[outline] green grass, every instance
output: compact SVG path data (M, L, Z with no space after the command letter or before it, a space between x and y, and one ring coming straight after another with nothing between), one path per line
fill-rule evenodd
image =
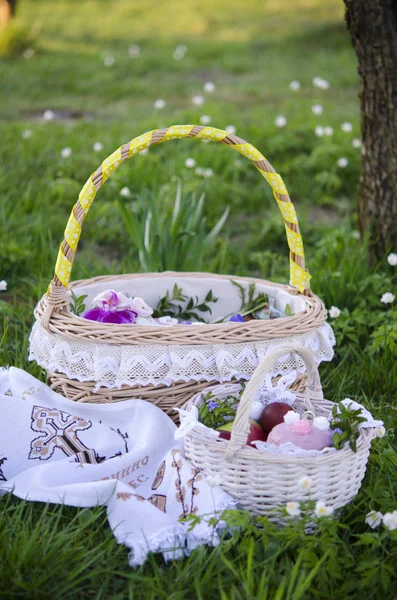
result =
M102 509L86 510L26 503L8 496L0 499L0 598L228 599L394 599L397 565L396 532L369 529L364 522L368 510L391 511L397 507L396 463L396 389L397 309L380 303L381 293L395 290L396 274L385 260L368 267L365 242L354 238L360 152L350 144L359 134L358 82L356 61L343 22L343 3L338 0L261 1L223 0L137 2L21 0L19 20L32 29L35 54L29 60L18 56L1 59L0 126L0 218L4 228L0 237L0 279L8 280L8 291L0 294L1 338L0 365L17 365L40 377L40 369L27 361L27 347L33 308L52 276L57 250L71 207L88 175L120 144L153 127L198 121L202 114L210 115L214 126L236 125L237 133L258 147L281 173L297 207L314 291L330 306L338 306L343 312L334 323L338 341L334 362L320 366L326 397L336 400L347 396L364 401L377 417L384 419L389 434L374 443L366 477L358 497L316 535L305 536L298 528L276 529L266 522L262 531L245 524L240 534L213 550L197 549L190 558L166 566L158 555L133 572L128 566L127 551L113 540ZM137 254L126 233L118 206L119 190L125 186L140 197L145 186L161 204L161 210L171 212L179 177L185 194L206 192L205 213L211 227L229 206L231 213L207 267L217 259L221 272L256 275L283 282L288 280L287 249L283 225L272 195L250 163L224 147L184 140L156 148L122 166L101 191L87 219L74 268L73 278L140 270ZM214 81L216 89L199 109L192 106L191 96L202 93L203 82ZM205 180L183 165L189 156L201 167L213 169L214 176ZM334 136L318 138L313 131L318 124L334 127ZM316 75L331 81L327 92L313 88L311 81ZM189 47L182 61L171 58L177 43ZM49 108L63 117L46 123L41 116ZM127 48L139 42L142 56L130 59ZM273 122L280 113L288 118L286 129L278 129ZM164 98L168 104L160 113L152 108L156 98ZM353 133L343 133L339 125L346 120L353 124ZM320 102L325 114L316 118L310 107ZM102 58L109 53L116 59L113 66L105 68ZM347 169L338 168L336 162L342 156L350 160ZM302 83L298 93L288 88L294 78ZM96 154L92 148L95 141L103 142L104 149ZM59 152L69 146L73 154L64 160ZM25 129L33 131L29 139L21 137Z

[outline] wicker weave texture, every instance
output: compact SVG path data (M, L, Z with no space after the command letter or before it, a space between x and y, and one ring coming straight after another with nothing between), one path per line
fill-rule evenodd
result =
M275 360L284 352L296 351L301 356L307 366L308 380L306 391L302 394L298 394L294 407L300 413L310 410L317 416L327 416L332 409L333 403L323 398L316 365L309 351L296 345L292 348L281 348L271 353L264 359L247 386L239 403L230 441L214 438L209 430L202 427L195 427L184 438L186 457L207 475L219 474L222 488L238 500L239 506L258 516L266 516L276 522L282 522L277 509L288 501L321 500L335 510L345 505L357 494L365 473L371 442L374 435L373 429L363 429L358 440L356 454L347 446L338 451L306 457L261 452L251 446L245 446L249 426L248 421L250 408L260 386ZM312 483L310 491L303 490L299 485L301 477L311 477ZM188 411L202 401L200 393L189 401L183 408ZM224 386L225 393L235 393L236 386Z

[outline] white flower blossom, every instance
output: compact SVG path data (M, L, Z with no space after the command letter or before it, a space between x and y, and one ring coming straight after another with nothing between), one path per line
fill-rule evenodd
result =
M340 157L342 158L338 159L337 164L340 168L345 168L348 164L348 160L344 157Z
M215 89L215 85L213 82L209 81L205 83L203 87L203 90L208 93L212 93Z
M103 148L103 144L100 142L95 142L93 145L93 150L96 152L100 152Z
M140 53L140 46L136 44L132 45L131 45L128 50L128 53L131 58L135 58L139 57Z
M225 128L225 130L229 133L234 135L236 132L236 127L233 125L227 125Z
M135 297L132 301L130 300L131 309L136 312L138 316L145 317L151 316L153 312L153 310L143 299L139 297ZM119 293L119 297L124 295Z
M387 258L387 260L388 264L392 266L396 266L397 264L397 254L395 253L390 253Z
M286 503L286 510L289 515L292 516L300 516L301 512L299 505L299 504L300 503L291 501Z
M187 51L187 47L184 45L178 45L175 49L173 56L174 60L179 60L183 59Z
M382 517L383 517L382 513L374 511L370 511L366 516L365 522L373 529L374 529L380 525L382 521Z
M210 487L219 487L221 484L221 478L219 474L214 474L216 475L207 475L207 482Z
M385 436L386 432L386 430L384 426L382 425L379 426L375 428L375 433L376 437L381 438L382 438Z
M104 57L104 65L107 67L112 67L115 62L115 58L113 57L114 56L108 55Z
M386 292L388 293L384 293L381 297L381 302L386 304L391 303L394 301L395 297L395 295L390 292Z
M312 479L308 476L303 476L298 482L298 486L302 489L306 490L310 490L312 485Z
M7 289L7 282L5 280L1 280L0 283L0 291L6 291Z
M22 137L23 139L27 139L31 137L32 137L32 131L29 129L22 131Z
M319 104L315 104L317 105L313 105L311 109L313 113L314 114L318 116L322 114L324 109L323 110L323 106Z
M355 230L351 232L351 238L354 239L359 240L361 237L361 235L359 231Z
M319 125L320 126L316 126L315 131L315 135L318 137L322 137L324 134L324 129L323 127Z
M209 178L213 176L213 170L210 168L206 168L203 173L204 177Z
M340 316L341 312L341 311L338 307L332 306L331 307L329 311L329 314L331 318L337 318Z
M343 124L342 122L341 128L343 132L348 133L352 131L353 127L351 123L349 122L344 122Z
M290 82L289 87L292 91L298 91L300 89L301 85L299 81L295 80L294 80Z
M162 110L166 105L166 101L163 99L157 99L154 103L154 108L157 110Z
M193 105L200 107L201 106L204 104L205 100L204 96L200 95L196 95L192 97L192 101Z
M317 76L318 77L314 77L312 81L314 87L316 87L320 89L326 90L330 88L330 85L328 81L322 78Z
M202 115L200 118L200 122L202 125L206 125L210 124L212 119L211 118L209 115Z
M27 48L23 53L23 58L25 59L29 59L33 57L35 53L35 50L31 48Z
M333 512L333 508L329 506L326 506L324 502L322 501L317 501L315 507L315 513L316 517L322 517L331 515Z
M195 159L191 158L187 158L185 161L185 165L187 168L191 168L195 167L196 163Z
M328 136L332 136L334 132L333 128L331 126L328 126L324 127L324 135Z
M195 169L195 173L200 176L203 176L204 172L204 169L202 167L198 167Z
M274 122L275 124L278 128L282 128L286 126L287 122L286 116L280 115L278 116L277 116Z
M362 144L361 140L358 138L353 138L352 142L352 146L355 148L361 148Z
M386 528L390 530L396 530L397 528L397 510L392 511L394 512L389 512L384 514L383 517L383 523Z
M123 197L129 197L131 196L131 192L129 188L127 187L123 187L120 191L120 195Z
M72 153L72 149L69 147L67 147L61 150L61 154L62 158L66 158L70 157Z
M55 114L52 110L48 109L44 111L43 115L43 119L46 121L50 121L54 120L55 116Z
M285 414L283 418L285 423L288 425L294 425L300 418L300 414L292 410L290 410Z

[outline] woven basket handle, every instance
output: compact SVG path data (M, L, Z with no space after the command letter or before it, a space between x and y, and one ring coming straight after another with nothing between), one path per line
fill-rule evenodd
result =
M119 148L105 160L101 165L90 177L79 194L79 198L72 210L64 235L57 259L54 277L47 292L48 306L42 323L45 327L54 309L69 305L66 292L70 279L73 262L81 232L82 224L94 199L96 194L113 172L125 161L150 146L174 139L187 138L216 141L231 147L250 160L270 185L284 220L290 253L290 283L302 293L310 290L309 282L310 276L305 267L303 244L295 210L281 177L276 173L271 165L256 148L242 139L223 130L210 127L187 125L181 125L151 131L140 136Z
M245 445L248 437L249 427L249 416L252 404L256 398L261 387L267 376L277 361L283 356L293 352L299 355L302 359L306 367L308 380L307 384L306 393L309 407L311 406L310 399L322 400L323 396L320 378L316 362L311 352L304 347L298 344L290 344L287 346L281 346L266 355L255 371L252 377L246 387L239 402L231 434L231 438L226 451L226 460L231 461L235 453Z

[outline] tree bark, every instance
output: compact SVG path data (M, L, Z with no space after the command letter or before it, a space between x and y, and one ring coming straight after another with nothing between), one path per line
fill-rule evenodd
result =
M361 82L360 98L361 106L362 155L359 200L359 225L362 233L370 230L370 252L373 257L381 258L386 251L397 248L397 0L344 0L346 8L346 21L358 59L358 70Z

